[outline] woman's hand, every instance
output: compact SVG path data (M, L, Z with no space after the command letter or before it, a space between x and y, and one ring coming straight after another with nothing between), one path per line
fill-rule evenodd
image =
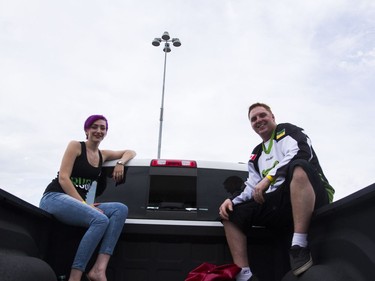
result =
M103 213L103 209L102 211L101 209L97 207L98 205L99 207L100 203L94 203L89 206L91 206L101 213Z
M117 183L121 182L123 180L124 176L124 172L125 168L124 165L116 164L114 168L112 176Z
M131 150L122 150L118 151L108 150L101 150L103 157L103 161L116 160L116 159L120 161L117 162L121 162L121 164L117 163L114 168L112 175L112 176L116 183L121 183L124 177L125 169L125 165L129 160L133 159L136 155L135 151Z

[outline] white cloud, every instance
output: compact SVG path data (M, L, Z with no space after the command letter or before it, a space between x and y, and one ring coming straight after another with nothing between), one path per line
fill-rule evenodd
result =
M316 1L232 1L228 0L132 1L34 1L15 0L0 2L0 120L2 128L0 163L3 168L0 177L0 186L36 205L46 185L56 174L62 154L70 139L84 139L82 125L87 115L100 112L108 117L110 129L102 148L131 148L137 150L139 158L156 158L164 56L161 48L152 47L151 41L167 30L172 37L179 37L182 43L181 48L173 48L167 59L162 156L209 160L246 161L252 148L261 140L251 131L246 115L248 106L253 102L262 101L270 104L279 122L292 122L305 128L312 139L327 175L337 190L338 199L373 182L370 176L375 166L367 160L373 134L368 125L374 120L372 91L374 87L374 33L375 5L372 0L350 1L346 0Z

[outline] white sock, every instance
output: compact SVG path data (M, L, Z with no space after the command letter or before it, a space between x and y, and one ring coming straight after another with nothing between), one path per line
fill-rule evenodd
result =
M293 236L292 242L292 246L297 245L301 247L307 247L308 243L307 238L307 234L305 233L294 233Z
M244 267L244 269L243 267L239 273L238 273L236 277L236 281L247 281L252 275L252 273L249 267Z

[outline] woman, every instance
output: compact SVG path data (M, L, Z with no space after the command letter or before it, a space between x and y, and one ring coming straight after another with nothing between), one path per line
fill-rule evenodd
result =
M120 159L115 166L112 176L116 182L122 182L124 175L124 165L137 154L131 150L114 151L110 150L99 150L99 145L106 135L108 128L107 119L101 115L91 115L84 124L86 142L71 141L68 145L63 157L57 177L47 186L40 203L40 207L50 213L59 220L70 225L80 226L88 228L79 245L71 269L69 281L79 281L94 251L102 239L98 256L94 265L86 276L92 281L107 281L105 273L108 263L121 232L129 210L126 205L118 202L86 204L86 196L93 182L97 180L101 172L102 165L104 161Z

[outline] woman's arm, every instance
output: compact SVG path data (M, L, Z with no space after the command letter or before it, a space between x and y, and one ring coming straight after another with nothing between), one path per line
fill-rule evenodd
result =
M119 159L119 161L126 163L130 160L134 158L136 155L135 151L131 150L121 150L117 151L109 150L101 150L101 151L103 158L103 162L106 161L115 160Z
M73 167L75 160L81 153L81 144L77 141L71 141L68 145L63 156L59 172L59 182L61 186L65 193L80 201L84 201L77 191L70 179Z
M123 180L124 174L125 165L129 160L133 159L136 155L135 151L131 150L122 150L118 151L106 150L102 150L103 161L106 161L119 159L119 160L115 166L112 175L116 182L119 183Z

